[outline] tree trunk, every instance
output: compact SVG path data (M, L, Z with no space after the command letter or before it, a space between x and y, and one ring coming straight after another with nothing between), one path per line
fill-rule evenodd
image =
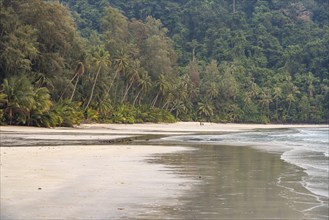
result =
M75 84L74 89L70 98L70 102L71 102L74 96L76 90L77 84L79 80L79 76L78 76Z
M152 102L152 108L154 108L154 106L155 106L158 99L159 95L160 92L158 92L156 96Z
M78 75L78 73L76 73L72 79L71 79L69 83L65 88L63 91L63 92L60 97L59 100L61 100L66 91L69 86L74 80Z
M85 112L87 110L90 104L93 97L93 95L96 83L101 69L101 66L99 65L98 71L97 71L94 82L92 88L90 97L87 104L85 108Z
M133 80L125 90L124 96L123 97L121 101L122 104L125 100L131 87L133 83Z
M9 117L10 121L9 119L9 124L12 125L13 112L11 107L9 110Z
M107 95L111 94L110 93L110 91L117 77L118 73L118 71L115 71L115 74L113 79L110 85L108 90L107 91Z
M133 102L133 106L135 106L136 102L142 91L142 89L140 89L135 98Z
M288 120L289 116L291 105L291 101L289 101L289 103L287 113L287 118Z

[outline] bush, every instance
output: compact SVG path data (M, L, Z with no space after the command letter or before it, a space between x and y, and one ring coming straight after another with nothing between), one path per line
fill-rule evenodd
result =
M63 101L55 104L50 111L49 114L52 120L51 121L53 122L54 126L58 126L71 127L74 125L78 125L82 122L84 118L80 103L73 102L67 101L69 100L65 100Z

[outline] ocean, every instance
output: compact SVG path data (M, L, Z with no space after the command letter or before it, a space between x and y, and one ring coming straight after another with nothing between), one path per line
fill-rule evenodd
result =
M329 218L329 211L327 216L323 216L323 210L329 210L328 206L329 194L329 128L296 128L292 129L276 129L241 132L226 134L209 134L191 135L168 137L164 139L169 140L181 141L185 143L197 143L225 145L248 146L279 155L283 161L294 166L303 172L304 174L296 179L296 183L291 184L295 174L295 170L284 173L277 178L277 186L284 188L287 193L282 193L281 197L291 197L294 203L302 203L302 197L313 197L316 202L312 205L307 207L303 212L308 213L317 214L317 210L321 210L321 217ZM305 191L298 190L298 185L303 187ZM289 179L289 181L284 180Z

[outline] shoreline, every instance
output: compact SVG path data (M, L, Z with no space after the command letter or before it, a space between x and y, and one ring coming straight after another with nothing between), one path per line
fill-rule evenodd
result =
M124 130L132 132L142 131L147 132L169 132L179 132L209 131L209 129L212 131L241 131L257 129L269 129L292 128L302 128L319 127L323 127L328 128L329 124L252 124L230 123L218 123L204 122L201 126L199 122L178 122L174 123L152 123L130 124L108 124L96 123L82 124L72 127L64 127L46 128L40 127L18 126L8 125L4 126L0 126L0 131L16 132L20 131L25 132L33 132L37 131L44 132L47 130L53 132L60 132L64 131L69 133L78 131L81 132L92 132L96 133L99 129L103 129L110 130L115 133ZM88 131L88 129L93 129L93 131Z
M132 140L142 136L153 135L189 135L197 133L216 133L221 134L225 133L250 131L272 129L313 128L328 128L329 125L320 125L316 124L312 125L297 125L275 124L225 124L205 123L201 125L197 122L176 122L178 123L166 124L156 124L152 123L142 124L84 124L71 128L66 127L46 128L35 127L15 126L0 126L0 146L15 146L15 138L19 142L26 141L37 140L41 143L36 142L29 144L46 145L50 142L42 142L42 140L53 140L52 143L57 139L59 143L62 140L67 142L72 141L70 145L81 144L81 141L92 144L98 141L98 144L104 144L120 142L131 139Z
M190 161L189 157L198 157L201 149L197 147L183 143L167 146L165 141L145 143L146 141L139 143L133 141L128 144L114 142L123 138L136 138L146 135L188 135L207 132L224 133L251 131L258 129L278 129L320 127L328 127L323 125L276 125L206 124L201 126L197 123L187 123L170 124L114 125L97 124L83 125L76 128L58 128L52 129L9 126L0 128L1 134L0 138L23 143L20 147L12 147L12 142L0 147L1 163L1 218L12 219L22 218L45 219L54 218L69 219L73 218L78 219L86 218L107 219L133 218L140 215L145 216L158 216L175 215L175 208L180 207L183 202L189 204L190 194L196 192L205 194L198 189L208 190L201 185L208 184L212 177L207 181L207 175L197 172L199 165L193 168L195 161ZM230 146L216 149L224 156L220 157L225 163L221 165L224 174L226 163L237 163L235 157L231 158L232 148L237 156L243 152L249 152L249 166L253 166L251 175L259 173L261 169L270 171L270 163L264 168L260 168L268 159L258 162L257 154L267 158L274 158L278 155L267 156L262 152L252 149L241 151L239 147ZM275 194L270 194L275 200L276 207L290 216L300 217L301 213L287 210L279 201L288 203L285 199L281 201ZM201 159L200 167L206 166L208 162L213 163L214 152L210 154L206 152L206 156ZM113 140L113 144L96 145L91 142ZM36 142L36 140L56 142L57 146L50 146L42 142ZM236 169L229 166L227 175L221 174L220 178L227 176ZM74 140L80 144L65 145L69 141ZM263 190L267 183L263 181L259 191ZM183 157L186 162L186 170L181 164ZM223 199L230 201L230 195L225 195ZM276 162L280 168L285 162ZM152 163L156 158L160 158L160 162ZM214 184L212 190L216 190L218 185ZM90 140L90 145L81 144ZM260 198L265 199L266 195L260 194ZM276 217L269 209L268 213ZM204 172L215 167L208 167ZM21 146L25 144L32 144L28 146ZM162 161L164 157L170 159ZM213 149L209 146L204 149ZM277 189L272 192L278 193ZM247 215L253 216L251 212ZM241 204L241 208L246 205ZM250 184L259 184L255 182Z

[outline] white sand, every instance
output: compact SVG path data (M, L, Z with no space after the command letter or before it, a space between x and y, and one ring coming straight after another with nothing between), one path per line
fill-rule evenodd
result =
M1 165L1 219L114 219L120 217L130 218L143 212L155 211L157 206L175 205L178 201L179 194L193 185L194 180L180 177L172 173L170 168L160 165L147 163L144 159L153 154L174 152L187 149L180 147L148 146L126 146L122 145L102 146L87 146L27 147L0 147ZM2 140L13 138L34 139L32 138L49 139L54 138L69 140L91 140L103 138L110 139L133 136L140 134L177 134L199 132L229 132L265 128L316 127L312 125L256 125L234 124L216 124L206 123L202 126L196 122L165 124L106 125L104 124L82 125L75 128L57 128L53 129L21 127L12 126L0 127L0 145ZM318 127L329 127L327 125L317 126Z
M170 169L160 165L146 163L142 160L155 153L167 153L186 149L179 147L131 146L71 146L49 147L18 147L14 148L6 147L1 148L1 219L111 219L124 216L129 217L139 214L141 207L144 212L152 210L152 207L168 205L174 205L179 194L189 186L189 180L181 178L174 174L170 173Z
M130 134L139 133L154 133L179 134L183 133L206 132L233 132L250 130L257 129L267 129L290 128L296 128L319 127L328 127L328 125L301 125L279 124L230 124L232 123L225 124L209 123L205 123L201 126L199 122L179 122L172 124L134 124L130 125L122 124L88 124L80 125L79 128L96 130L109 129L115 133L132 133Z
M42 133L46 132L57 133L77 133L77 132L81 133L116 134L151 134L158 133L164 134L194 132L231 132L258 129L286 128L295 128L318 127L328 127L328 125L318 125L302 124L298 125L284 124L233 124L229 123L225 124L209 123L205 123L201 126L199 122L180 122L172 124L155 124L151 123L141 124L83 124L74 128L42 128L15 126L0 126L0 131L13 132L35 133L36 132Z

